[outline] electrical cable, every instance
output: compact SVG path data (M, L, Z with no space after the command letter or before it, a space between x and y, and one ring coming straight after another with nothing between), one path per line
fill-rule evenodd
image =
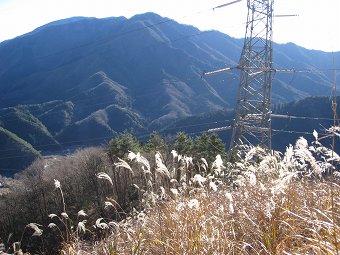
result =
M277 118L292 119L296 119L313 120L320 120L333 121L333 118L316 117L301 116L285 115L275 114L271 114L272 119L273 118Z
M235 2L240 2L238 1L234 1L234 2L227 4L219 6L213 8L213 10L216 8L218 8L231 4ZM296 71L299 69L293 69L295 70L294 72L293 70L294 76L296 72L305 72L303 71ZM169 21L164 21L162 22L156 23L157 25L160 24L166 23ZM304 117L288 116L291 118L302 118ZM312 119L316 119L314 120L319 119L317 120L326 119L324 118L309 118ZM154 26L152 25L148 26L150 27L145 27L148 28ZM131 31L129 32L135 32L135 30ZM151 46L144 46L147 47L153 47ZM141 29L139 30L145 29L144 27ZM172 21L174 20L168 20L170 21L168 22ZM333 69L331 70L335 70L337 69ZM190 126L194 126L196 125L192 125ZM288 132L292 132L294 131L290 131ZM304 120L306 118L305 116ZM77 48L79 48L78 46ZM319 70L321 70L320 68ZM325 68L324 70L326 70Z
M93 45L100 45L107 42L129 34L134 33L151 28L158 27L161 25L166 24L172 22L178 23L177 21L169 18L162 18L166 20L163 20L152 24L146 25L142 26L144 27L131 29L130 30L111 35L107 37L97 40L91 42L85 43L81 45L69 48L56 52L45 55L44 56L36 57L35 60L37 60L49 57L56 55L58 55L65 52L72 51ZM198 11L193 12L190 14L182 16L182 18L185 18L199 14L209 11L213 11L216 7L211 7L206 9ZM52 28L47 26L46 29ZM208 31L200 31L203 32L210 32ZM99 21L100 19L95 18ZM24 62L22 65L27 63ZM33 29L33 31L31 33L35 31ZM136 14L134 17L137 16ZM47 23L45 26L48 25ZM110 17L113 18L115 17Z
M272 129L273 132L285 133L294 134L300 134L309 135L313 135L313 133L312 132L304 131L299 131L280 129ZM73 143L80 141L91 141L101 139L101 140L107 138L112 138L112 136L108 136L110 137L104 137L91 139L81 140L64 143L62 144ZM14 156L4 157L0 157L0 160L4 159L23 158L27 157L31 157L31 155L26 155L28 156ZM202 131L187 133L189 135L195 135L199 134L208 133L207 129L206 131ZM140 136L136 135L137 138L144 137L142 136ZM150 135L153 133L151 132L152 133L147 133ZM145 136L147 135L143 135ZM61 150L60 152L62 152Z
M109 139L113 137L111 136L105 136L103 137L98 137L86 139L74 140L66 142L46 144L41 144L33 145L36 147L45 147L62 145L69 144L87 142L99 140ZM160 130L160 133L164 133L168 131L179 129L179 130L192 127L196 127L214 124L225 123L233 121L233 119L229 119L231 120L216 121L212 122L206 122L197 124L185 125L174 127L170 127ZM271 116L274 118L280 118L289 119L290 121L295 119L310 120L318 120L333 121L333 119L331 118L315 117L302 116L284 115L272 114ZM146 137L152 134L152 132L145 132L147 133L142 133L139 135L137 135L139 138ZM16 149L12 149L10 150L0 150L0 152L6 152L14 150L18 150Z
M43 147L56 146L69 144L80 143L95 141L100 140L111 139L115 136L100 136L102 137L98 137L86 139L74 140L65 142L61 142L56 144L55 143L47 144L39 144L33 146L38 147L40 148ZM208 125L215 124L224 123L232 121L233 120L226 120L222 121L218 121L201 123L197 124L185 125L180 126L171 128L171 127L163 129L158 133L166 133L166 132L171 130L182 129L190 127L195 127ZM141 133L134 135L138 138L148 137L153 133L151 132L143 132L145 133ZM20 151L20 149L7 149L3 150L0 150L0 153L12 151ZM0 159L2 159L1 156Z

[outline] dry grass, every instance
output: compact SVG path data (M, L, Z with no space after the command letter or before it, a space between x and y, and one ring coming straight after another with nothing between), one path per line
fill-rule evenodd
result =
M240 152L238 161L234 163L227 162L225 166L218 154L214 163L209 166L204 159L194 159L174 153L172 164L165 165L160 154L156 153L154 160L149 161L141 155L130 152L127 161L119 159L110 169L103 168L106 172L98 171L89 175L99 194L104 191L102 199L96 201L102 208L99 218L95 218L86 207L87 214L81 209L76 215L69 211L64 199L64 183L54 180L56 191L60 193L62 199L58 210L61 214L49 214L52 221L48 226L62 237L63 243L61 254L181 254L308 254L339 254L340 246L340 180L339 175L340 157L316 141L310 147L305 139L300 138L294 146L289 146L285 154L275 152L269 153L258 147L252 147ZM130 208L127 215L122 208Z
M340 236L340 192L339 185L334 182L306 181L290 183L283 192L273 195L270 188L263 185L245 185L231 192L225 187L220 186L218 191L214 192L200 189L195 194L166 202L161 202L145 214L140 213L129 219L116 225L113 235L98 244L78 250L72 249L67 252L84 254L88 253L95 254L339 254L340 246L339 240Z
M338 166L340 162L340 157L324 147L317 140L310 147L305 139L300 138L294 147L290 146L284 155L277 153L269 154L260 148L249 148L238 161L225 167L220 163L216 169L211 169L210 174L205 176L188 174L192 161L189 157L185 168L176 189L163 189L164 183L160 182L144 193L143 197L145 211L139 213L135 211L131 216L120 222L113 222L107 230L111 234L104 240L92 244L79 241L66 245L63 254L188 254L304 254L339 254L340 246L340 191ZM177 183L172 181L178 170L169 173L170 183ZM149 200L150 195L153 199L152 206L146 206Z

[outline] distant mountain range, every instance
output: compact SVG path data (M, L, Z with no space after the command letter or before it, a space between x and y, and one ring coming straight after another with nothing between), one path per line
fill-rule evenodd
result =
M52 22L26 34L0 44L0 118L1 136L16 142L16 146L23 145L22 141L32 148L31 155L56 151L74 145L90 145L103 143L119 132L127 130L140 134L146 134L154 129L160 129L179 119L208 112L218 111L235 106L239 79L239 71L202 78L202 72L237 65L243 45L243 39L235 39L217 31L201 31L194 27L181 24L153 13L146 13L127 19L123 17L101 19L78 17ZM274 44L274 66L278 68L295 68L295 72L285 73L276 73L273 83L273 103L282 103L301 99L311 96L330 95L332 88L332 57L340 67L340 52L334 54L309 50L290 43L282 45ZM0 150L8 152L5 142L0 141ZM0 168L11 168L7 161Z
M320 137L324 136L321 142L329 148L331 143L330 138L326 139L326 134L328 134L325 129L330 128L333 124L332 98L326 97L309 97L298 101L273 105L272 112L272 149L283 152L289 144L294 145L297 139L302 136L312 143L315 139L313 134L314 129L318 132ZM229 109L206 113L187 117L181 118L165 127L160 131L165 135L175 134L181 130L189 134L198 134L209 131L218 133L225 142L228 150L230 142L232 126L235 114L234 110ZM340 154L340 138L336 136L335 151ZM340 112L340 104L337 104L337 112ZM340 97L337 97L339 103Z

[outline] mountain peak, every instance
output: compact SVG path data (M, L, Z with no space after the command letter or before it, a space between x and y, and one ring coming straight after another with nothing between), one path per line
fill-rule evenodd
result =
M235 104L238 92L239 72L234 72L201 78L204 70L209 71L237 65L242 49L243 39L236 39L215 31L202 31L191 26L179 24L175 21L151 12L133 16L129 19L122 17L100 18L74 17L53 22L36 29L28 36L23 36L0 44L0 108L19 105L30 105L29 112L36 119L34 127L45 127L54 140L66 143L77 139L86 144L88 136L92 138L110 136L128 127L126 123L134 127L134 130L159 128L178 118L226 108L232 108ZM273 82L272 99L275 104L294 100L309 96L330 94L332 89L332 73L313 73L277 74ZM275 44L275 64L280 68L310 69L311 67L322 69L330 62L331 55L310 51L291 44L287 46ZM58 104L51 108L48 103L58 100ZM340 56L335 54L336 62L340 67ZM26 133L14 131L13 125L9 131L19 134ZM13 123L7 118L3 122ZM35 138L37 134L26 134Z
M164 17L163 17L158 14L157 14L153 12L145 12L147 13L137 14L131 17L132 21L134 19L151 19L155 21L161 21L165 19L169 19Z
M63 25L77 22L85 20L97 19L93 17L89 17L75 16L77 17L72 17L59 20L53 21L37 28L28 34L35 33L47 28L54 26Z

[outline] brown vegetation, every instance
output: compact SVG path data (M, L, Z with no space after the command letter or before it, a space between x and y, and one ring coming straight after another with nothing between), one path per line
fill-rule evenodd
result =
M8 193L1 195L0 208L3 213L0 218L2 239L6 241L9 230L15 233L5 245L10 246L11 242L18 241L21 250L47 254L160 254L339 254L340 215L339 156L316 141L310 147L302 137L282 155L278 153L268 153L260 148L245 148L241 157L233 163L225 163L218 154L213 162L201 158L178 155L176 151L164 150L165 144L159 143L153 147L149 143L147 153L130 152L127 147L122 159L112 152L120 143L116 143L112 151L95 148L85 149L70 156L53 158L37 161L12 182ZM158 152L152 154L157 146L165 156Z

